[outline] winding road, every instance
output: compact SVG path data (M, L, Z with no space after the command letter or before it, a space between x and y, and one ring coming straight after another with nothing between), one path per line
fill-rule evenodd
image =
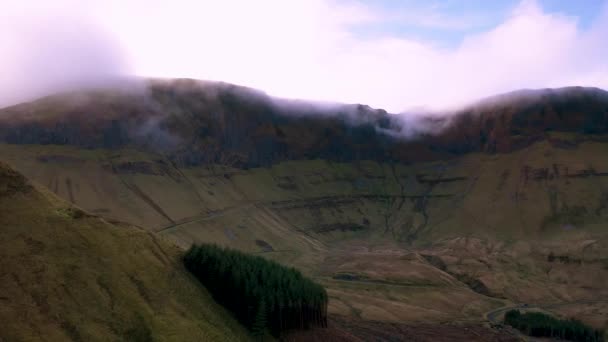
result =
M174 223L164 226L155 231L155 233L166 233L179 227L185 225L196 222L208 221L228 214L237 211L253 207L258 203L246 203L238 205L217 210L210 213L206 213L202 214L192 217L185 218L174 222Z

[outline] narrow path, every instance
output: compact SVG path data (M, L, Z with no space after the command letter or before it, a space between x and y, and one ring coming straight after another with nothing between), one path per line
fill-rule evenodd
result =
M166 233L181 226L192 223L197 222L201 222L211 220L220 217L224 216L233 212L241 210L252 207L256 205L256 203L246 203L244 204L238 205L221 209L207 214L202 214L192 217L186 218L165 226L155 231L157 233Z

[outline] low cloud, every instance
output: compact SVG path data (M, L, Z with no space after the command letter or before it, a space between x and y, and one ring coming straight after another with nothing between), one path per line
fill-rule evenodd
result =
M432 42L387 35L364 37L354 33L360 25L380 24L395 18L358 1L296 0L287 2L275 0L249 1L226 0L221 2L182 2L146 7L146 16L134 18L134 9L121 4L114 7L111 25L129 48L138 75L179 76L228 81L262 89L274 95L332 101L363 103L393 111L399 111L418 106L441 108L461 105L479 98L520 88L536 88L575 85L608 87L608 54L604 42L608 37L608 6L590 27L583 30L575 18L556 13L547 13L534 1L524 0L504 15L504 20L486 31L466 36L459 45L447 48ZM444 16L428 14L430 19Z
M0 7L0 90L0 107L9 105L57 92L85 87L104 85L127 73L127 63L114 37L104 32L103 28L89 18L85 12L79 9L76 2L70 4L66 3L56 7L41 5L10 3L1 2Z
M460 43L447 47L438 42L390 34L363 35L359 32L367 26L401 19L398 13L387 13L361 1L329 0L262 0L188 1L90 1L84 17L78 9L70 12L75 21L60 21L61 25L33 24L31 18L22 22L38 29L23 37L19 34L13 43L21 46L22 56L11 62L2 62L0 72L10 69L9 82L1 85L11 93L32 87L39 93L58 84L71 83L125 71L120 47L124 47L124 56L132 69L126 70L139 76L184 77L226 81L261 89L272 95L297 98L367 104L396 112L418 107L438 109L459 106L482 97L523 88L556 87L574 85L608 87L608 5L599 13L594 23L584 29L575 17L546 12L536 1L523 0L503 16L503 20L486 30L466 35ZM436 26L456 30L466 24L430 8L402 19L423 26ZM65 27L86 27L78 32L68 31ZM73 66L84 60L89 62L74 71ZM57 65L54 72L47 70L48 65ZM11 30L14 23L0 23Z

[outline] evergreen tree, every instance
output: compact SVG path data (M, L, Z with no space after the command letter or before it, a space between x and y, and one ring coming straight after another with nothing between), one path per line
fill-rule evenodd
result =
M327 326L327 294L324 288L305 277L294 268L286 267L258 256L252 256L233 250L219 247L215 245L199 245L191 247L184 257L184 265L206 286L217 302L233 312L237 319L250 329L257 336L263 336L268 329L275 337L287 330Z
M591 342L599 342L604 341L604 331L594 329L585 325L580 321L573 319L561 320L543 313L537 312L530 312L522 314L517 310L510 310L505 315L504 319L505 323L531 336L540 337L551 337L565 340Z
M267 314L266 305L264 300L262 300L259 305L258 310L257 308L257 313L253 322L251 330L253 335L257 337L260 337L264 335L268 324L267 319Z

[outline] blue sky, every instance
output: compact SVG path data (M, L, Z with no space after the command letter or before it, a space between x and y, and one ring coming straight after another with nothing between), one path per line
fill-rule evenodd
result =
M353 28L356 33L363 37L391 36L433 42L441 46L450 47L458 45L464 37L472 34L479 33L497 26L509 16L512 10L518 6L521 1L515 0L445 0L441 1L401 0L370 0L362 2L371 8L384 14L388 17L393 17L386 21L363 24ZM604 5L605 0L537 0L538 4L548 13L559 14L576 18L581 29L587 29L596 20Z
M51 0L43 2L38 0L0 1L0 106L72 87L90 86L109 75L134 75L148 77L182 77L223 81L258 88L272 95L283 97L366 104L396 112L422 106L439 109L458 107L484 97L524 88L543 88L579 85L608 88L608 0L255 0Z

